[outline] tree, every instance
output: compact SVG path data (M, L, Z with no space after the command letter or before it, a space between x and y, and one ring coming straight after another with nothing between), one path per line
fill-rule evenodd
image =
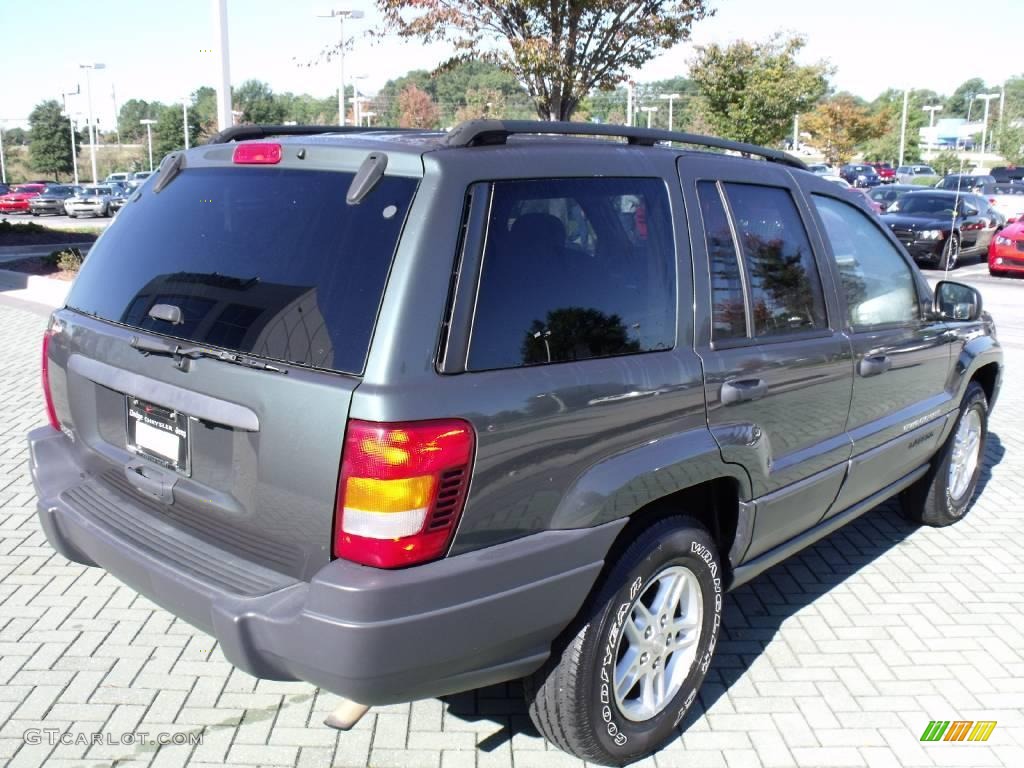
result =
M766 145L774 144L782 140L791 129L794 115L807 111L827 90L826 76L832 71L826 61L804 66L797 64L796 57L807 41L801 36L783 38L777 35L764 42L737 41L725 47L715 44L698 47L696 57L691 66L691 75L699 92L705 117L715 132L726 138Z
M240 122L252 124L280 124L285 118L285 107L276 97L269 85L261 81L251 79L234 89L234 102L236 110L242 112Z
M25 129L18 127L4 130L3 141L5 146L25 146L29 144L29 134Z
M190 99L191 103L190 112L195 112L196 118L200 128L200 135L204 137L211 136L218 132L217 99L216 90L209 86L202 86L192 92Z
M505 115L505 98L502 92L498 90L485 88L474 88L465 93L466 104L458 109L455 114L455 123L469 120L483 118L502 119Z
M853 157L855 147L862 142L880 136L883 130L883 124L866 107L861 105L849 94L841 94L820 104L809 114L805 116L802 122L803 129L810 133L815 143L824 150L826 161L831 164L843 164Z
M128 143L135 143L145 141L146 135L145 127L139 123L141 119L156 119L159 112L164 106L158 102L148 102L144 100L134 98L122 103L118 115L118 125L122 140Z
M989 92L981 78L971 78L960 85L947 100L942 113L943 117L952 118L956 117L965 118L970 114L974 116L978 112L971 106L976 95Z
M444 41L454 45L455 55L441 67L474 58L490 60L515 76L528 89L541 119L569 120L583 98L595 88L611 88L624 79L627 70L639 68L659 52L689 38L692 24L710 14L705 0L576 0L572 2L554 2L539 0L376 0L387 30L426 42Z
M161 107L157 119L157 124L153 126L153 143L154 163L158 164L163 156L170 152L184 148L184 117L181 103L173 105ZM194 146L198 141L200 128L199 119L195 112L190 110L188 115L190 146Z
M437 127L439 116L439 112L429 94L414 85L408 85L398 96L399 115L398 124L400 128L422 128L429 129Z
M1007 163L1014 165L1024 164L1024 128L1007 124L996 134L998 143L999 151Z
M50 175L59 181L61 173L71 173L73 166L69 119L63 116L60 103L54 99L38 103L29 116L30 135L29 148L30 167L34 170Z

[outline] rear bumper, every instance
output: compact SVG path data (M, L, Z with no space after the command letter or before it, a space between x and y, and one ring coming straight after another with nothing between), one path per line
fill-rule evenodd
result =
M216 637L228 661L254 676L282 680L304 680L363 704L380 705L454 693L520 677L537 669L549 655L551 642L576 615L601 571L604 556L625 520L590 529L551 531L405 570L383 571L343 561L331 561L308 582L294 580L210 547L139 506L84 471L68 438L47 426L29 433L31 474L39 497L38 516L48 542L66 558L87 565L98 565L167 610Z

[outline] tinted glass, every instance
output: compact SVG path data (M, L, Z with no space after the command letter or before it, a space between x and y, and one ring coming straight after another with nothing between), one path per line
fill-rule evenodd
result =
M917 293L914 279L910 268L900 254L869 217L854 207L829 197L814 195L814 199L839 268L842 289L845 293L849 322L853 327L911 323L918 317Z
M670 349L675 339L675 262L670 210L666 188L661 180L589 178L495 182L469 356L469 367L474 370L496 369Z
M822 287L807 234L790 193L780 188L730 183L724 185L732 211L750 285L750 298L754 324L754 336L784 334L825 327L827 323Z
M303 365L354 373L362 371L382 294L403 221L416 187L415 180L385 176L360 205L346 205L344 196L354 175L346 173L260 168L217 167L184 170L157 195L143 188L142 197L119 213L117 221L94 246L68 298L68 306L109 320L180 338ZM158 302L180 306L184 322L177 326L148 316L149 309Z
M42 193L44 195L59 195L69 193L71 190L71 188L67 186L47 186Z
M935 195L915 193L909 193L899 198L899 212L903 214L929 216L935 215L952 217L954 210L955 196L945 194Z
M710 270L712 301L712 331L714 339L740 338L747 336L742 274L739 267L738 258L727 215L716 184L707 180L697 183Z

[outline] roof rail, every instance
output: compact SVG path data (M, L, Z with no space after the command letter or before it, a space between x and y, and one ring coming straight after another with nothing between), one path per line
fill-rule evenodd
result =
M708 147L762 157L767 160L800 169L806 170L805 162L782 151L720 138L658 129L651 129L609 124L515 120L508 121L481 119L463 122L453 128L447 135L444 143L449 147L471 147L504 144L509 136L518 134L588 136L600 136L626 139L630 145L653 146L660 142L674 142Z
M253 125L231 126L210 137L205 144L220 144L238 141L288 135L294 136L322 134L327 133L366 133L414 131L418 129L408 129L384 127L373 127L322 125Z

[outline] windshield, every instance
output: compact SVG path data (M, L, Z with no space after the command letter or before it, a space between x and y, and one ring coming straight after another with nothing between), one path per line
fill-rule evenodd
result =
M908 215L931 216L953 216L954 197L943 195L925 195L910 193L899 198L899 212Z
M184 170L157 195L143 186L140 199L125 208L92 249L69 295L68 306L110 321L182 339L291 363L349 373L362 371L396 245L417 184L415 179L385 176L358 205L346 205L345 197L354 173L230 166ZM181 308L183 321L175 325L148 316L154 304L170 304Z
M70 187L64 186L48 186L43 190L42 194L51 195L55 195L66 194L71 191Z
M82 195L91 195L95 196L100 195L110 194L110 187L84 187L80 193Z
M44 189L44 185L36 184L24 184L20 185L15 185L12 189L13 192L26 193L31 193L40 192Z

